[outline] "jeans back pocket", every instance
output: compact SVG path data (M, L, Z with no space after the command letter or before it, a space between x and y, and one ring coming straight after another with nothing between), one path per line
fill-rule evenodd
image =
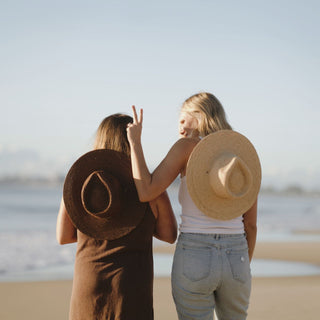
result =
M226 252L230 266L232 274L234 279L244 283L249 280L251 276L250 269L250 265L248 252L247 248L242 250L227 250L227 252Z
M211 267L211 257L212 249L209 247L203 247L183 245L182 247L183 253L183 273L185 277L191 281L198 281L206 278L209 276Z

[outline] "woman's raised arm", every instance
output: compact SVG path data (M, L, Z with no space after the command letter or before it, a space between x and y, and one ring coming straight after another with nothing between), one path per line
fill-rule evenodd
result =
M153 200L163 193L179 174L184 170L191 152L198 141L196 139L188 138L179 139L172 147L166 156L151 175L149 171L145 160L141 142L141 138L143 115L143 111L141 108L139 120L134 105L133 107L133 123L129 124L127 128L127 132L131 150L131 157L133 177L137 188L140 201L145 202Z

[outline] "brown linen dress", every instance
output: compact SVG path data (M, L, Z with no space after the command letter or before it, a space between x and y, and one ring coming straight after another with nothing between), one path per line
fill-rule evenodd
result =
M74 273L73 286L70 307L69 320L153 320L153 269L152 240L155 224L155 218L149 206L141 222L132 232L121 238L114 240L97 240L77 231L78 241Z

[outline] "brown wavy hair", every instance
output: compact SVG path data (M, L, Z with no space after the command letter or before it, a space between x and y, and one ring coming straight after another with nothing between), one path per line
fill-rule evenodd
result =
M118 113L109 116L104 119L100 124L97 130L94 145L94 149L109 149L117 151L122 152L130 156L130 147L129 142L127 138L127 133L126 129L128 123L133 123L133 117L123 114Z

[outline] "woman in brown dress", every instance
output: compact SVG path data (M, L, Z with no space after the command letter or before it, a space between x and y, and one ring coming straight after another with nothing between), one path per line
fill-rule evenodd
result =
M139 202L131 172L130 156L130 149L126 132L127 125L133 121L129 115L115 114L104 119L98 129L95 141L94 150L79 158L71 168L66 178L63 195L57 221L57 239L60 244L77 242L77 247L69 320L107 319L112 320L153 320L153 273L152 236L172 244L176 239L177 233L177 226L170 202L166 192L148 204ZM104 203L107 196L108 204Z

